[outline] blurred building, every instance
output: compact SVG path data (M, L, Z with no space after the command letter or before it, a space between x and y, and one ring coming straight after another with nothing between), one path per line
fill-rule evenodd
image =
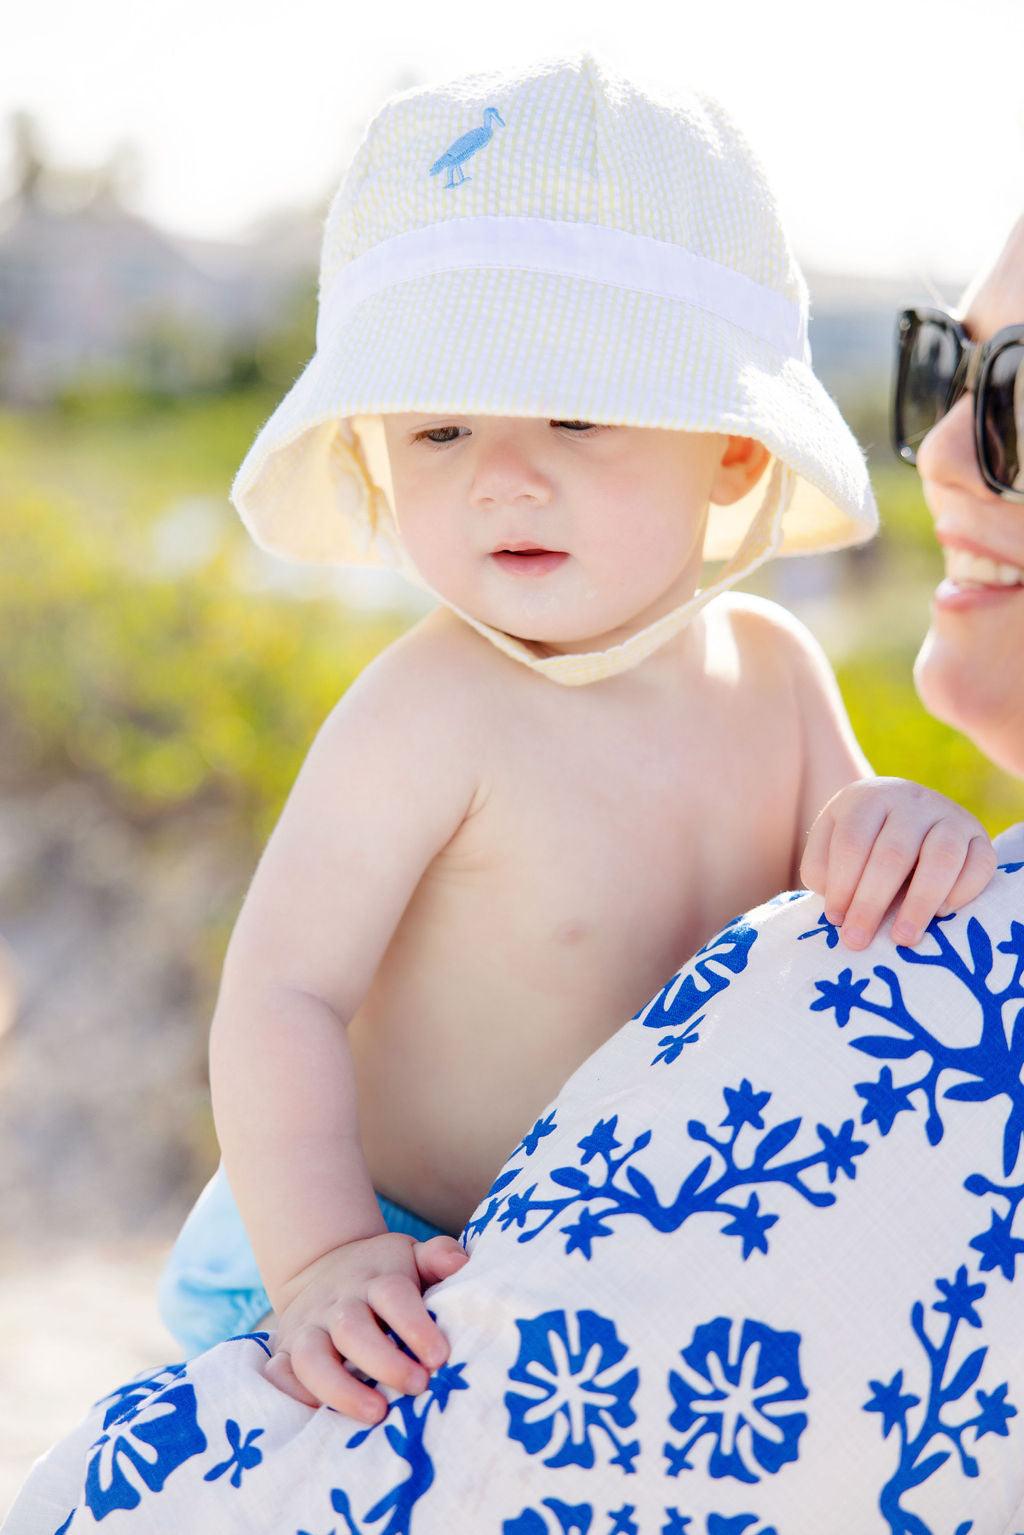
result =
M19 192L0 205L0 398L20 405L41 404L84 373L124 371L149 384L175 390L217 381L231 352L276 331L284 307L315 273L321 219L310 215L284 215L266 225L260 237L246 244L181 238L161 230L126 208L112 188L101 185L85 204L68 210L53 206L38 194Z

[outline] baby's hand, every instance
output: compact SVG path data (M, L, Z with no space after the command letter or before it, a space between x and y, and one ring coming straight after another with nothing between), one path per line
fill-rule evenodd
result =
M971 901L987 886L997 867L997 854L985 830L974 816L937 792L907 780L889 777L854 781L835 794L820 813L809 834L799 874L806 887L823 896L826 920L841 926L846 946L860 950L872 941L882 919L907 877L914 871L891 933L894 942L915 946L935 914L944 916Z
M341 1359L375 1379L413 1395L426 1388L429 1371L408 1356L380 1328L385 1322L430 1370L443 1363L449 1354L446 1339L427 1311L420 1291L456 1271L468 1255L451 1236L439 1235L420 1243L407 1234L388 1232L353 1241L323 1255L289 1281L279 1305L274 1353L264 1368L265 1376L284 1393L315 1408L323 1403L363 1422L379 1422L389 1407L384 1394L357 1380Z

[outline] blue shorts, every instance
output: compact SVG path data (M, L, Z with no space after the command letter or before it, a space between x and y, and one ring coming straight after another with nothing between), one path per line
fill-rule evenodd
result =
M159 1280L158 1307L162 1320L190 1358L231 1337L249 1331L273 1309L258 1270L252 1248L221 1163L187 1217ZM377 1198L389 1230L407 1233L422 1241L445 1232L412 1212L379 1194Z

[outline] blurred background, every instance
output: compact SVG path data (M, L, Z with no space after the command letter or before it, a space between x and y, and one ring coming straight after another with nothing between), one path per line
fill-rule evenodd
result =
M318 244L328 201L367 122L387 95L419 83L586 43L653 85L679 77L719 94L749 133L776 187L811 289L813 360L869 454L884 527L878 540L856 552L776 562L747 585L790 606L816 632L835 664L853 723L876 771L917 778L962 801L994 832L1023 816L1024 792L918 705L910 675L942 566L915 473L892 460L886 426L894 310L904 302L954 303L971 272L995 252L1024 203L1024 9L1019 0L863 0L855 9L798 3L632 6L528 0L451 19L400 0L358 12L315 0L287 4L40 0L6 7L0 91L0 1118L1 1512L39 1453L121 1378L178 1354L155 1314L155 1276L172 1237L217 1160L206 1079L206 1039L225 943L253 867L313 736L340 693L374 654L425 611L422 596L386 574L322 570L279 562L251 544L226 496L250 441L313 352Z

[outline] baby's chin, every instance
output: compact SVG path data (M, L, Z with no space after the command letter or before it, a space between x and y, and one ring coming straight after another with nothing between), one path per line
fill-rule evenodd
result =
M595 629L593 625L567 619L559 621L529 620L497 613L491 617L475 611L474 617L514 639L548 653L601 651L622 641L645 626L643 621L626 617L609 627L605 626Z

